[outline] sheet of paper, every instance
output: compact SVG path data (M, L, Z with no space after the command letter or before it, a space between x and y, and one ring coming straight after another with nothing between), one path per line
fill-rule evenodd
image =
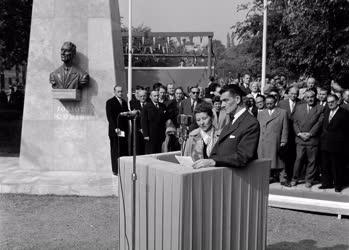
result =
M176 158L180 165L186 167L192 168L192 164L194 163L191 157L189 156L179 156L175 155Z

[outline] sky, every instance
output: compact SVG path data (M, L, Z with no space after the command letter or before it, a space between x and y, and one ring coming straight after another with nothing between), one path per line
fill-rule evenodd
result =
M133 26L137 26L143 24L150 27L155 32L214 32L214 39L221 40L223 44L226 44L227 36L227 32L231 31L230 28L235 23L244 19L246 13L237 12L237 6L242 3L247 3L252 1L250 0L132 0L133 6L133 19L132 17ZM120 14L123 18L123 22L127 27L128 21L128 0L119 0Z

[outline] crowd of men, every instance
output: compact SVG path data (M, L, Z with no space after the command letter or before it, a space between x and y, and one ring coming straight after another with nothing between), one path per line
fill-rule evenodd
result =
M345 174L345 168L348 162L345 157L349 147L349 90L341 88L333 82L330 86L319 85L313 76L293 83L287 83L286 78L277 76L267 80L262 95L260 80L253 81L250 75L246 74L240 79L233 80L227 83L238 85L245 95L244 99L244 105L253 116L259 121L260 131L258 150L258 158L268 158L272 159L271 174L271 182L279 182L283 185L290 187L296 186L301 182L305 182L305 187L309 188L317 182L321 181L320 189L335 188L335 192L340 192L346 183ZM211 77L207 87L192 86L186 91L179 86L172 84L164 85L160 83L155 83L151 89L145 89L140 86L136 88L133 98L128 105L122 98L122 86L114 86L114 97L107 101L106 110L109 123L109 132L113 172L117 174L117 156L127 155L131 153L127 146L129 132L127 119L118 115L129 110L140 110L140 115L137 119L137 154L146 154L180 150L176 132L179 126L177 116L181 113L192 117L196 106L203 102L211 103L214 116L213 125L220 130L229 123L229 116L221 107L220 91L222 87L222 82L217 82ZM190 125L189 131L197 127L195 121Z
M0 91L0 108L12 108L20 110L23 109L24 98L24 94L22 90L18 89L19 88L15 85L11 87L6 92L4 88L1 88Z

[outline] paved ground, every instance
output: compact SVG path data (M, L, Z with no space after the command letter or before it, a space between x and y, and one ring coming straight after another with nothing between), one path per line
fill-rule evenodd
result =
M118 228L118 198L67 197L61 196L36 196L8 194L0 196L0 249L117 249ZM327 249L342 250L349 249L349 217L339 220L334 216L325 215L270 208L268 215L268 250L323 250Z

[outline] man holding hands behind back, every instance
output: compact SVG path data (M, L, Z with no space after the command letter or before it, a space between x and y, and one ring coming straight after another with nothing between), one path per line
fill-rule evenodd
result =
M257 148L259 139L260 129L257 119L250 114L244 105L243 99L244 93L237 85L227 85L222 88L221 93L222 108L230 117L230 121L223 129L211 153L210 159L199 159L192 164L194 169L216 166L221 167L227 167L238 168L245 167L251 161L257 158Z
M114 85L114 97L110 98L106 103L106 113L109 125L108 136L109 134L111 155L112 170L115 176L118 174L118 159L120 156L124 156L128 154L128 145L126 140L128 133L128 120L124 117L119 117L120 113L129 111L128 109L127 102L122 98L123 94L122 86L118 85Z

